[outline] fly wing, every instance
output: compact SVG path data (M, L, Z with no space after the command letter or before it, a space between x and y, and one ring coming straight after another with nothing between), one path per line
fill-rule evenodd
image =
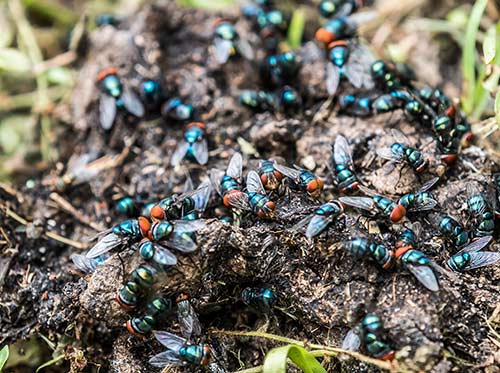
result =
M215 169L211 169L209 172L209 178L212 185L216 191L219 195L220 196L222 196L221 187L221 180L224 175L224 172L220 170Z
M194 187L191 178L188 176L185 183L184 188L183 187L184 191L181 195L176 195L175 198L176 201L182 201L185 199L190 197L194 199L198 194L202 193L207 186L206 183L200 184L198 188L194 189ZM210 185L209 181L208 184Z
M195 190L197 191L192 197L195 203L195 207L196 211L200 213L200 214L204 212L209 201L212 190L211 183L210 181L206 181L199 185L199 187Z
M434 272L432 268L424 265L419 265L409 264L405 266L419 281L423 285L428 289L435 292L439 290L439 286Z
M183 362L179 357L178 353L170 350L163 352L156 355L149 359L149 363L153 366L160 368L170 365L181 365L184 363Z
M334 159L336 164L342 164L350 166L352 170L354 168L353 164L352 155L349 145L346 138L341 135L337 135L334 145Z
M175 220L174 222L175 232L194 232L199 230L205 227L206 223L205 220L199 219L195 220Z
M466 270L470 270L491 265L492 265L500 261L500 252L473 252L470 254L471 258L470 264L467 266Z
M117 110L115 98L109 95L105 94L101 94L99 104L99 112L100 124L103 129L108 130L112 127L115 119Z
M429 190L439 181L439 177L435 177L429 180L430 181L425 182L419 190L418 192L420 193L425 192Z
M367 195L371 196L375 196L380 195L375 191L369 188L362 185L360 185L359 188L361 191Z
M227 175L236 180L240 180L242 173L243 163L242 156L239 152L235 152L230 161L227 169L226 172Z
M177 233L173 232L169 237L166 243L167 246L182 252L186 252L186 253L195 251L197 248L197 244L188 234L184 233Z
M163 247L156 243L154 245L154 251L153 260L157 263L161 265L170 266L172 266L177 264L177 259L175 255L169 250L167 248Z
M328 94L332 96L336 93L340 83L340 71L338 67L333 64L334 63L329 62L327 65L326 70L326 87Z
M184 184L183 190L183 194L178 198L180 199L184 198L184 195L187 194L191 193L196 192L193 182L188 172L186 172L186 180Z
M360 44L356 44L350 51L348 63L345 68L347 79L357 88L373 89L374 85L371 73L371 66L375 60L372 54L368 48Z
M314 237L319 234L333 221L333 217L331 216L327 217L320 215L314 215L307 228L306 232L306 236L310 238Z
M207 140L204 138L199 141L195 142L193 145L193 153L196 160L200 165L205 165L208 161L208 147Z
M354 328L349 330L349 331L346 335L342 343L342 349L355 352L356 351L358 351L361 345L361 339L358 328Z
M341 5L335 13L335 17L339 17L348 16L353 12L354 8L353 2L349 2L347 1Z
M492 236L484 236L486 237L482 237L471 243L459 251L457 254L460 254L466 252L470 253L479 251L486 247L491 241L492 240Z
M189 143L185 142L187 141L182 140L178 145L171 158L171 162L170 162L173 167L175 167L181 163L181 162L184 158L189 147Z
M179 314L178 319L182 330L182 334L185 338L189 340L193 336L199 336L201 333L201 325L197 315L193 308L192 308L190 304L188 314L183 316Z
M177 351L186 344L186 340L183 338L171 333L164 331L156 331L158 332L154 332L155 338L164 346L168 349L173 351Z
M123 238L113 233L109 233L103 237L84 255L88 258L95 258L109 251L118 246L123 242Z
M411 147L411 143L407 136L403 134L400 130L393 128L391 130L391 134L395 141L407 147Z
M313 214L311 214L302 219L294 225L291 229L292 231L296 231L295 232L300 230L311 222L312 218L316 215Z
M124 105L128 112L139 118L143 117L145 113L144 107L141 101L134 91L132 91L128 86L123 86L122 94L120 95L120 99L122 100Z
M78 254L73 254L69 257L77 268L79 270L84 273L88 273L92 272L96 269L99 264L99 262L94 258L89 258L84 255Z
M299 182L300 180L300 172L299 170L280 165L281 164L275 164L275 169L277 170L284 175L291 178L296 182Z
M435 271L447 277L452 281L454 282L458 282L459 281L459 277L453 272L442 267L435 263L436 262L431 261L429 264Z
M215 38L214 41L214 55L218 63L221 65L227 62L231 54L231 51L233 47L233 45L231 41L222 39L220 38Z
M247 179L247 188L248 192L253 192L263 194L265 194L265 190L262 184L260 177L256 171L252 170L248 172Z
M438 202L432 198L426 198L426 199L420 202L416 202L407 210L412 211L424 211L431 210L435 207L437 206Z
M382 158L393 162L399 163L403 162L404 158L402 154L397 153L393 152L391 148L387 147L382 147L384 148L378 148L376 151L377 155Z
M239 53L246 59L251 61L255 58L253 49L247 40L240 38L236 41L236 48Z
M344 204L354 207L370 211L371 211L375 208L374 202L372 198L364 197L347 197L341 196L343 197L339 197L339 201Z

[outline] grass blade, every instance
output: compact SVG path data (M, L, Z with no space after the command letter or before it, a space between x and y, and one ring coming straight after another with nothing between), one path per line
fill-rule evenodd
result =
M500 129L500 90L496 93L494 109L495 113L495 117L497 124L497 125Z
M463 108L466 113L470 114L474 106L475 96L474 96L476 84L475 66L476 44L477 35L481 18L487 4L488 0L477 0L473 6L466 30L465 39L462 55L462 69L464 80L464 88L465 96L463 100Z
M9 357L9 347L10 346L6 345L0 350L0 373L3 369L3 368Z
M263 373L286 373L287 369L288 358L300 368L304 373L326 373L326 371L310 352L309 352L302 347L291 344L276 348L269 351L266 356L263 367Z
M483 49L484 61L486 64L490 64L493 60L495 57L497 40L496 42L497 36L497 27L496 25L492 25L488 30L485 36L482 47Z
M304 11L301 9L296 9L293 14L288 31L287 37L287 41L291 49L295 49L301 46L306 20Z

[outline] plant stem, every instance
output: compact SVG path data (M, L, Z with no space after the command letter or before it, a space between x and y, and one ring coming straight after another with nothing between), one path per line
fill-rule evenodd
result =
M21 0L25 8L30 9L34 12L40 15L50 19L62 25L67 27L73 25L77 18L76 14L67 8L63 6L60 2L56 4L49 1L29 0Z
M393 363L372 358L359 353L329 346L326 346L318 344L313 344L277 335L255 331L249 332L215 330L210 333L221 335L226 335L250 337L255 337L269 339L289 344L294 344L303 347L312 349L311 353L315 356L336 356L341 353L352 356L358 360L374 365L382 369L389 370L395 370L395 365ZM250 368L255 369L259 368L262 370L244 370L238 372L251 373L263 371L261 367Z
M20 0L9 0L8 4L10 12L18 30L19 35L33 66L35 66L43 62L43 56L33 31L27 19L22 5ZM31 112L42 116L41 121L42 126L41 133L41 153L45 161L49 160L50 156L50 147L51 119L45 115L51 108L51 101L48 95L48 80L45 74L36 74L37 94L37 100Z

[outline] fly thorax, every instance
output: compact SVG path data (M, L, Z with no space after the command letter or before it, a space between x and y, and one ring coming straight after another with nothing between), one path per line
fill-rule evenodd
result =
M151 228L153 240L157 241L161 240L167 237L173 232L174 228L172 224L167 221L161 221L163 222L158 222L153 224Z

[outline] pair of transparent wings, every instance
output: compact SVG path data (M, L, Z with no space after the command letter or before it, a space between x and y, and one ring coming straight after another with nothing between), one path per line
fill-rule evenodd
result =
M185 300L178 303L178 320L181 327L181 331L184 338L188 340L193 336L197 336L201 335L201 325L196 312L192 306L189 300Z
M246 59L250 61L254 59L254 53L253 49L249 43L245 40L239 37L234 41L222 39L223 38L215 37L213 44L214 55L217 63L221 65L226 63L229 59L234 48L237 52Z
M367 47L358 43L354 44L350 44L348 59L343 67L344 74L351 84L356 88L373 89L374 85L370 68L375 59ZM328 62L326 69L326 88L329 95L334 95L337 91L342 77L341 68L335 65L331 62Z
M330 223L332 223L337 216L337 214L326 216L313 213L307 216L301 220L292 227L292 231L297 231L302 230L303 227L307 226L305 234L307 238L312 238L318 235L326 229ZM334 203L332 202L328 202L327 204Z
M347 197L343 196L338 199L343 203L350 206L373 212L377 211L376 203L373 198L367 197ZM433 209L437 205L437 201L431 198L426 199L418 202L413 203L408 209L410 211L425 211ZM429 190L433 186L438 182L440 178L436 177L431 179L422 186L417 193L422 193ZM380 194L373 190L360 184L359 189L364 193L371 196L380 196Z
M90 273L92 272L107 259L107 255L105 254L99 257L95 258L89 258L84 254L71 254L70 258L78 270L84 273Z
M470 257L470 261L466 268L463 269L466 271L476 269L482 267L489 266L498 263L500 260L500 252L480 251L485 247L491 242L492 238L491 236L486 236L478 239L465 247L453 256L458 256L464 253L469 253ZM449 259L451 261L453 257Z
M354 165L352 157L352 153L350 147L346 138L341 135L337 135L334 145L333 150L333 156L335 163L348 166L351 170L354 169Z
M169 237L165 244L167 246L183 252L193 252L196 248L196 244L188 235L182 234L185 233L194 232L201 229L205 226L205 221L201 220L177 220L173 222L174 228L174 232ZM104 254L115 248L128 242L128 238L111 232L104 235L89 251L85 256L89 258L95 258ZM155 242L155 250L157 247L159 252L163 252L167 249L160 244ZM170 257L166 253L165 258Z
M186 339L165 331L159 331L154 333L156 338L167 350L152 357L149 361L150 364L156 367L162 368L169 365L184 365L185 363L181 358L178 351L189 342ZM207 365L208 370L214 373L226 373L226 370L220 367L217 363L213 362ZM211 354L213 355L213 350L211 350Z
M178 166L185 157L190 147L192 148L192 152L197 162L201 165L205 165L208 161L208 145L207 141L205 137L193 143L189 143L184 139L180 141L176 149L172 155L171 160L171 165L174 167Z
M109 130L113 125L117 111L116 98L110 95L102 93L100 97L99 108L100 122L102 129ZM131 89L124 85L122 88L122 92L120 98L126 110L133 115L139 118L143 117L145 113L144 105L142 103L140 99Z
M431 291L437 292L439 289L439 285L434 270L439 268L440 272L445 271L443 268L439 267L435 262L429 261L428 265L415 262L404 262L403 266L410 271L421 284ZM417 249L412 251L417 252Z
M224 196L221 189L221 180L224 175L228 176L237 182L241 182L241 180L243 169L243 161L242 156L239 152L235 152L232 157L225 172L213 168L210 172L210 179L214 188L221 197L225 197ZM248 210L250 209L247 196L243 193L233 193L226 196L230 204L230 205L235 208L242 210Z
M400 152L395 151L392 147L384 147L376 150L377 155L382 158L397 163L402 163L405 159L405 154ZM398 143L406 147L411 147L411 143L409 139L400 131L396 129L391 129L391 134L394 140Z

